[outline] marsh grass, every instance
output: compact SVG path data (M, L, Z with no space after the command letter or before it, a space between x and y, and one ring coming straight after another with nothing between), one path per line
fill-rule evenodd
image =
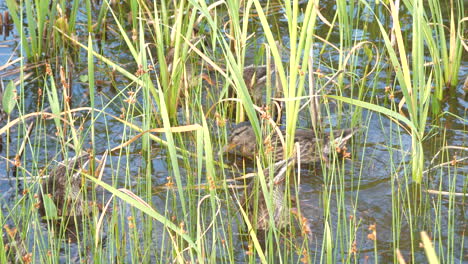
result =
M25 106L27 85L21 83L15 109L0 132L14 131L13 143L7 142L7 163L15 165L14 202L6 201L0 216L1 223L19 229L19 246L0 252L0 262L22 255L20 262L185 262L216 263L225 262L274 263L304 262L351 263L370 259L374 262L422 262L426 255L431 263L462 261L466 245L455 242L465 236L458 225L461 217L446 212L463 212L464 200L459 201L454 192L466 192L467 180L461 178L466 169L451 160L453 155L444 134L436 146L442 150L435 161L428 162L426 153L431 140L428 119L433 99L441 100L445 84L456 85L462 48L459 36L463 3L455 1L448 16L442 12L437 1L429 1L430 9L424 9L423 1L403 2L412 19L410 29L401 27L399 7L380 3L338 1L324 38L316 30L325 15L312 0L299 6L298 1L266 4L257 0L216 2L210 5L203 1L146 2L133 0L119 6L104 0L99 7L88 1L85 10L87 32L77 32L79 12L78 1L70 2L68 16L57 9L66 3L49 7L44 3L7 3L18 31L23 49L30 60L40 59L36 54L59 56L42 78L39 110L31 113ZM268 88L261 97L271 101L275 89L281 89L284 115L281 120L287 133L284 152L292 153L295 129L311 119L317 136L340 127L364 127L349 145L351 160L342 159L334 152L327 162L314 165L321 183L313 186L301 176L311 168L289 171L286 183L285 203L297 200L297 211L291 214L291 225L280 230L273 221L267 230L258 230L240 203L244 187L252 180L257 184L252 197L264 197L272 220L274 208L273 187L267 173L272 161L264 141L274 122L256 106L243 75L243 69L252 59L274 65L276 73L269 72ZM102 212L93 206L90 214L75 220L81 224L71 228L65 221L43 220L37 209L41 183L56 161L68 158L85 149L100 158L110 151L103 175L94 178L93 167L83 175L82 195L102 206ZM229 113L235 103L234 121L249 120L255 132L259 151L255 161L230 164L218 152L226 143L232 117ZM73 58L86 57L85 107L70 102L69 75L74 69L60 65L69 65L63 47L79 47L84 53L71 51ZM128 67L117 57L109 57L98 47L113 40L95 37L100 29L113 35L125 48L133 66ZM97 76L103 64L112 68L125 83L115 91L103 89ZM315 221L322 224L314 230L307 221L307 205L299 203L304 187L313 200L308 202L319 207ZM383 168L389 173L374 178L369 172L380 155L387 155ZM382 183L390 191L374 198L381 207L366 199ZM280 12L286 21L282 29L271 27L275 12ZM366 33L375 29L376 38L363 41L353 34L359 29ZM12 159L13 144L26 146L25 154ZM0 238L0 249L16 240L8 234ZM300 111L311 100L319 104L309 112ZM385 76L390 91L382 92L380 74ZM253 171L258 172L253 179L233 180ZM388 76L386 66L391 67L397 76L395 82ZM376 144L371 138L375 132L386 139ZM214 86L199 77L204 72L214 81ZM30 22L26 33L22 26L25 15ZM35 126L29 137L27 128L31 119ZM383 21L392 20L393 30L388 30ZM428 194L427 189L438 189L438 195ZM46 50L52 40L56 41L49 54ZM253 51L262 50L255 56L248 56ZM90 21L97 12L99 21ZM359 18L365 15L367 19L363 24ZM443 23L447 18L450 26L446 28ZM438 172L428 176L435 166ZM422 240L425 252L418 247ZM441 194L449 190L448 199ZM433 64L423 67L429 59ZM428 17L435 19L431 26Z

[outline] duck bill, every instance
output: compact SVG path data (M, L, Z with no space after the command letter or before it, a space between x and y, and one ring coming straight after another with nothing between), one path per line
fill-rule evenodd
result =
M227 153L229 152L235 148L236 148L236 145L232 143L226 145L219 151L219 155L224 155L222 154Z
M202 76L200 77L212 86L214 85L214 81L210 78L210 76L205 73L203 73L200 75Z

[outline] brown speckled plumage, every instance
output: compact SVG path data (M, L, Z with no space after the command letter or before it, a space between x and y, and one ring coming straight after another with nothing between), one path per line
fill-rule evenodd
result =
M82 179L81 170L88 163L89 157L89 153L70 159L61 163L51 170L47 179L43 182L42 187L43 195L49 195L57 208L58 214L60 216L65 216L82 215L84 210L87 205L81 195L81 191L83 183ZM42 205L43 207L43 199L41 196ZM44 208L42 208L42 209L44 213Z
M259 104L262 100L263 88L265 87L267 79L267 74L274 75L274 68L269 68L272 70L268 71L267 65L250 65L243 68L243 78L255 104Z
M243 72L243 76L244 80L246 83L247 87L252 88L250 87L257 86L261 86L266 84L267 75L268 71L266 65L258 65L260 66L253 65L249 65L244 68ZM271 69L271 74L273 74L274 70L275 69Z
M270 167L263 170L267 186L271 191L271 198L267 195L267 199L272 199L273 219L277 228L283 228L290 224L290 211L287 209L291 207L286 203L284 195L285 191L285 179L287 168L295 162L295 157L285 160L280 161L274 164L272 170L274 177L272 182L269 181ZM255 225L258 230L267 230L270 226L270 218L264 192L253 191L256 185L254 180L247 187L242 198L241 203L243 206L252 225ZM257 204L257 213L255 216L254 210ZM253 197L255 193L258 193L258 198ZM259 190L261 190L260 183L257 184ZM271 190L271 185L273 185Z
M300 160L302 164L310 164L318 162L322 159L327 159L331 152L333 147L338 148L342 148L351 137L353 136L357 129L349 129L334 131L333 141L330 141L330 135L328 134L323 135L323 138L317 138L312 130L302 129L296 129L295 134L294 143L298 142L300 146ZM258 152L257 148L256 139L252 126L249 122L244 122L239 124L233 129L231 134L228 139L228 144L223 148L223 152L229 152L238 154L249 159L254 159ZM277 134L273 133L270 140L269 139L270 145L266 144L264 150L271 149L273 152L274 161L281 161L283 158L283 150ZM282 130L283 136L285 136L285 132Z

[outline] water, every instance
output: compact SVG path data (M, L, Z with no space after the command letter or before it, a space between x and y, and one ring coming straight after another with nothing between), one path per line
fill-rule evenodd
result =
M392 212L398 205L409 201L392 201L392 192L411 192L413 184L405 182L403 165L410 165L411 136L387 118L368 111L359 112L353 107L347 107L345 112L339 113L332 104L331 118L325 122L335 126L349 127L353 115L358 116L365 129L351 141L353 159L344 161L345 175L337 175L329 194L331 214L330 227L335 233L339 225L348 225L355 233L355 240L360 253L357 260L373 262L375 242L368 239L369 227L376 224L377 244L380 262L386 263L393 259L393 235L399 236L401 251L408 261L410 254L410 234L406 217L402 212L401 233L393 234ZM181 214L182 209L175 191L162 188L170 181L174 181L174 173L165 147L154 144L150 159L141 154L141 141L136 141L122 155L120 159L116 157L109 158L102 181L143 193L146 188L146 164L149 159L151 164L152 198L152 207L169 217ZM428 126L427 132L430 137L424 144L425 149L426 167L430 168L440 163L440 157L430 164L444 140L447 146L467 146L467 137L466 129L467 91L463 89L463 83L468 73L467 57L465 53L459 75L459 84L449 93L454 95L442 103L444 114L434 126ZM319 169L313 170L303 169L299 194L303 215L309 219L313 232L310 247L313 252L321 252L325 221L323 217L324 200L325 172ZM421 208L434 218L440 215L449 217L441 219L440 241L445 241L450 235L447 231L452 224L456 242L464 239L468 214L464 200L460 198L453 204L446 197L438 204L437 211L433 207ZM128 80L116 73L114 83L109 76L111 69L96 60L96 78L99 82L95 107L115 116L122 114L121 108L125 105L120 99L109 104L109 99L114 97L128 85ZM96 134L94 150L100 154L137 134L109 116L102 116L95 121ZM456 168L435 170L425 175L425 183L429 189L449 191L449 186L456 186L452 191L462 193L466 190L466 178L468 167L465 160ZM32 164L25 164L27 169L45 168L52 160L58 160L56 142L42 132L37 138L35 156L26 150L26 161L30 160ZM8 211L20 197L20 191L25 185L17 182L11 171L7 172L7 164L3 158L0 162L0 174L3 216L8 215ZM128 233L131 238L138 240L137 234L144 234L145 216L119 202L113 208L120 208L118 226L123 234ZM240 237L243 229L243 222L237 210L226 208L226 203L232 202L232 194L219 193L220 200L215 203L218 217L227 218L235 237ZM81 51L81 61L77 62L76 78L73 82L73 107L88 106L87 84L79 81L80 76L86 74L85 52ZM118 38L110 36L103 51L105 55L135 71L136 67ZM322 42L316 42L313 52L317 59L313 67L327 73L331 70L321 61L327 61L332 64L338 63L338 53L328 46L322 54ZM13 59L19 57L16 36L11 35L0 44L0 65L4 65L13 54ZM34 77L25 83L26 113L36 111L37 87L42 86L41 81L33 81ZM170 246L164 226L154 220L152 237L156 248ZM367 78L378 79L375 96L382 102L388 96L383 89L389 84L387 71L382 71ZM380 41L378 32L357 30L351 32L357 41ZM210 228L211 207L206 205L205 229L215 233L224 239L227 235L223 227ZM11 148L7 158L13 159L17 146L24 138L18 135L17 126L11 129ZM235 260L245 261L246 242L234 239ZM186 134L175 141L195 151L195 134ZM280 25L280 32L287 33L283 17L283 9L269 16ZM186 161L178 160L184 186L188 185L188 174L196 176L197 172L184 170ZM49 135L55 134L54 122L36 124L37 129L45 129ZM300 126L310 127L308 112L303 110L300 117ZM458 158L466 157L466 150L453 149L448 152ZM416 249L415 262L425 262L425 256L422 249ZM319 21L316 29L317 35L323 35L329 28ZM357 61L354 72L359 76L363 76L366 68ZM422 218L419 230L430 230L433 224ZM323 11L334 12L334 2L324 2ZM429 204L438 202L434 194L420 198L429 200ZM69 248L76 259L79 250L73 242ZM347 85L355 84L356 80L346 75L343 81ZM371 25L373 19L363 11L360 16ZM217 99L213 98L203 101L207 110ZM18 75L5 75L2 71L3 80L17 79ZM254 56L248 55L246 65L259 60ZM131 215L136 224L136 232L128 224ZM213 132L218 131L214 120L208 120ZM131 120L134 124L139 124L141 120L136 113ZM344 91L346 96L357 93L355 88ZM90 126L89 118L83 115L85 129ZM193 168L198 168L196 159L188 159ZM228 176L240 176L230 170L224 170ZM7 157L5 145L0 153L0 157ZM38 224L43 233L48 229L45 224ZM223 248L217 248L219 256L227 253ZM212 141L224 136L214 133ZM344 191L346 200L342 201L339 193ZM331 41L337 41L339 36L332 34ZM468 243L464 243L463 252L468 252ZM200 191L195 201L202 198L204 193ZM287 47L289 40L283 36L283 42ZM84 149L92 147L89 142L85 142ZM348 253L347 248L335 248L335 253L342 249ZM182 109L179 116L182 121L185 114ZM132 243L127 243L128 251L133 249ZM254 171L251 163L246 170ZM102 203L111 197L107 193ZM366 56L362 56L362 62L367 63ZM264 42L263 38L259 37L257 42ZM455 185L450 185L449 181L456 181ZM165 235L165 242L156 242L161 240ZM282 59L287 63L286 55ZM47 150L41 148L47 144ZM159 251L152 256L159 256ZM6 141L4 133L1 138ZM454 253L461 258L465 256ZM0 10L7 9L2 5ZM330 91L335 88L327 87Z

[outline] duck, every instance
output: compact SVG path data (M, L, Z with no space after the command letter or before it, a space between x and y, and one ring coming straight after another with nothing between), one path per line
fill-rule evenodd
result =
M325 133L321 137L317 137L313 130L309 129L296 129L294 139L294 143L299 143L300 151L300 160L301 164L313 164L322 161L327 162L333 150L345 150L345 146L347 142L360 128L350 128L346 129L333 131L333 137L331 138L329 133ZM246 121L236 125L229 136L227 144L222 148L221 153L230 153L237 154L245 158L253 160L258 153L256 136L250 122ZM274 161L278 162L284 159L284 152L281 145L280 140L277 134L275 132L264 142L265 146L264 150L273 152ZM282 134L285 138L286 134L283 129Z
M294 154L291 158L285 160L281 160L273 164L272 168L268 168L263 171L268 189L273 184L271 191L272 206L273 212L273 219L276 227L280 229L287 227L290 223L290 211L286 208L290 208L290 204L294 206L294 200L289 204L285 198L285 180L287 169L296 162L296 158ZM246 213L251 224L253 224L257 230L266 230L270 228L271 222L266 199L270 199L262 192L258 192L258 199L255 198L255 181L251 181L247 187L240 201ZM269 173L273 173L273 179L270 181ZM255 214L255 206L257 206L257 214Z
M267 82L267 77L269 73L272 76L275 72L274 67L269 67L266 65L255 65L251 64L243 68L243 78L248 90L252 97L254 104L258 104L261 102L263 91L262 91L265 86Z
M243 72L243 76L244 80L246 83L247 87L251 88L254 86L262 86L266 84L268 69L267 65L254 65L252 64L245 67L244 66ZM271 69L271 73L274 73L274 69L270 67Z
M272 67L269 73L267 65L255 65L251 64L243 68L243 78L245 82L249 92L253 97L254 101L258 101L262 98L256 98L262 95L262 90L265 86L267 81L267 77L268 73L272 74L275 72ZM193 67L194 65L189 62L185 62L185 70L186 76L190 79L189 83L189 87L193 87L197 85L201 78L202 79L212 86L216 83L211 79L210 75L205 72L202 72L198 75L193 74ZM166 56L166 60L168 67L168 69L171 73L174 69L173 63L175 50L171 48Z
M90 159L90 153L85 153L87 154L78 155L60 163L50 171L49 176L42 184L42 191L40 196L41 202L41 211L46 218L65 217L80 216L85 214L90 209L87 209L88 204L84 199L81 192L83 185L83 181L82 174ZM48 196L54 204L57 210L57 215L47 215L50 203L45 201L45 196Z
M214 82L208 74L203 71L198 75L194 74L194 65L187 60L184 64L185 74L181 76L184 84L186 83L188 88L196 87L200 80L205 80L209 85L214 85ZM176 67L180 62L180 56L175 62L174 60L175 52L175 48L170 48L165 58L166 63L168 71L170 72L171 76L175 73Z

